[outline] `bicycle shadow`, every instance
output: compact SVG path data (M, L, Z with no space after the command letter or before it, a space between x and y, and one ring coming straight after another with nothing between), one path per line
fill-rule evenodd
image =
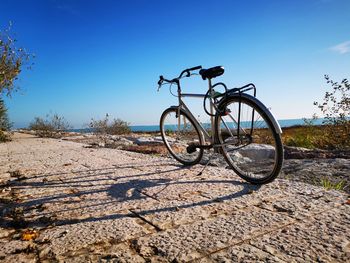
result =
M23 190L28 187L35 188L40 192L51 188L56 190L75 187L82 189L76 192L68 193L57 193L37 198L33 197L28 200L24 200L19 203L11 204L10 208L19 208L25 210L29 210L33 207L39 207L60 202L65 199L65 204L69 204L70 199L72 204L78 202L74 198L87 196L91 198L96 194L102 193L109 198L102 202L94 203L82 201L78 208L83 210L109 207L113 208L118 203L126 203L136 201L140 203L142 208L142 202L147 202L148 198L158 199L159 194L171 186L189 185L195 189L197 184L222 184L238 186L239 191L205 200L195 201L189 201L181 204L173 205L171 202L167 205L161 208L150 208L142 209L136 213L143 216L155 214L163 212L169 212L180 209L190 209L195 207L199 207L219 202L228 201L241 197L259 189L261 186L255 186L241 181L233 180L217 180L209 179L204 181L194 178L187 180L176 181L172 179L164 178L146 178L151 176L175 172L185 175L186 171L191 168L177 165L173 168L167 169L121 176L115 178L118 180L111 183L111 178L98 178L107 174L115 173L120 169L135 168L135 166L129 167L125 166L117 168L97 169L86 170L79 172L75 172L76 177L72 177L68 182L56 180L48 183L28 180L18 181L13 187ZM112 214L97 216L91 216L87 218L80 219L72 218L63 218L53 221L56 226L68 225L80 223L93 222L98 222L129 217L135 217L130 208L129 211L119 212ZM60 210L50 211L43 211L39 213L40 217L48 217L56 214L74 212L77 208L65 208ZM26 226L33 227L43 227L43 223L39 217L33 220L27 219ZM11 227L11 220L2 214L1 227ZM147 195L147 189L161 188L153 196ZM83 183L96 184L99 188L85 189ZM36 178L34 174L30 179L42 178L44 174L38 174ZM123 179L124 181L118 182Z

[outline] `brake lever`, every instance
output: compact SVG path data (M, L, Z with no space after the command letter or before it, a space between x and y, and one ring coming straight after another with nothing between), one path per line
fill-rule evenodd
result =
M158 84L158 88L157 91L158 93L162 85L164 78L162 75L158 78L160 78L157 84Z

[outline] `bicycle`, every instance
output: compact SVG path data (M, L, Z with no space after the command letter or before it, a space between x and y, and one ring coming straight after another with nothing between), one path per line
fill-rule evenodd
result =
M170 93L178 98L179 104L168 108L162 113L160 120L160 127L161 135L165 145L169 152L176 160L185 165L195 165L202 159L204 150L211 149L223 155L229 166L243 179L253 184L264 184L273 181L278 175L281 169L283 161L283 147L281 137L282 130L272 114L256 97L256 88L254 84L250 83L239 88L228 89L224 83L220 82L212 85L212 79L224 74L224 68L220 66L204 69L200 66L184 69L178 77L170 80L160 76L158 83L158 92L163 84L170 84ZM207 129L196 119L183 101L183 97L203 98L203 106L206 113L210 116L211 128ZM205 94L183 93L180 84L181 78L200 75L203 80L208 80L208 90ZM174 83L177 87L177 95L173 93L171 88ZM224 92L219 92L218 87L223 87ZM199 70L197 74L192 72ZM208 100L210 108L207 108Z

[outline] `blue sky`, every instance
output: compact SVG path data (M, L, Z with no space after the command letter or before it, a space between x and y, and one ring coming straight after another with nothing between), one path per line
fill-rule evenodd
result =
M18 44L36 55L32 70L23 71L17 84L22 89L6 100L10 117L16 127L24 127L36 116L44 116L48 113L57 113L64 116L75 127L79 128L92 118L102 118L106 112L134 124L158 124L161 113L166 107L176 104L176 98L171 96L165 87L157 94L156 83L160 75L175 77L185 68L200 65L207 67L221 65L225 66L225 75L214 80L226 82L230 88L254 82L258 89L258 98L267 105L278 119L310 117L316 110L312 101L321 100L327 87L322 75L329 74L335 81L350 77L350 0L256 1L160 1L152 0L134 1L32 0L1 0L0 28L4 29L12 21L12 31L18 39ZM198 77L184 80L183 89L189 92L205 92L207 84ZM189 104L204 122L207 118L201 110L201 101Z

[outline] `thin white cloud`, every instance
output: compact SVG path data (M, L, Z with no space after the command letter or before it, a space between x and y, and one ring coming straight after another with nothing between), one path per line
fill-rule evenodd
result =
M61 11L75 16L79 16L80 14L78 10L72 5L72 1L68 0L50 0L51 4L52 2L53 7Z
M56 8L63 11L64 12L70 13L72 15L79 15L79 13L76 9L69 5L65 4L60 4L56 6Z
M336 52L340 54L345 54L350 52L350 41L346 41L344 42L343 42L337 45L333 46L329 48L331 51Z

